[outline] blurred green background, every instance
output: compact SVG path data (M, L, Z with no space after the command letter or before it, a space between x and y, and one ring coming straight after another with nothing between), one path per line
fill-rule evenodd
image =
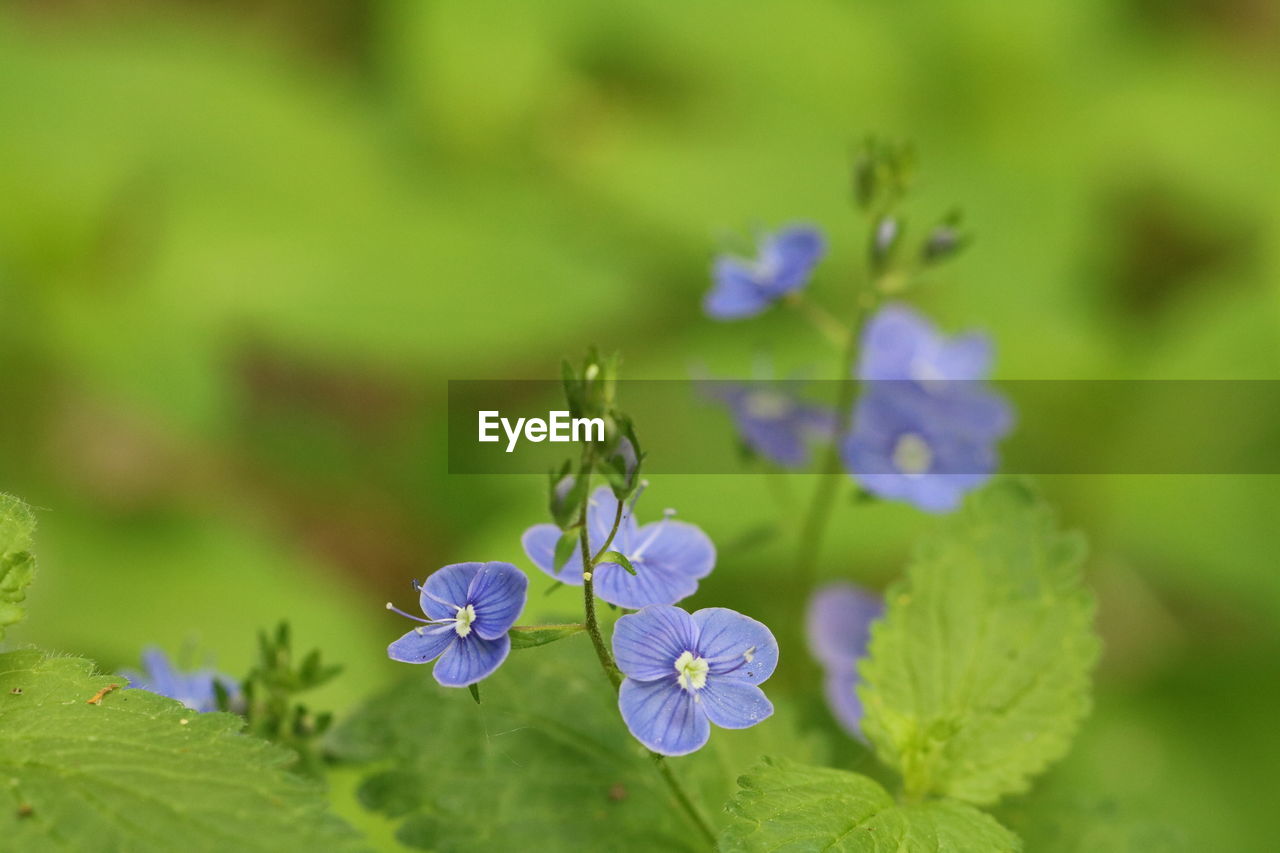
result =
M711 254L732 235L799 219L823 224L834 247L812 290L837 311L848 307L865 235L847 200L850 148L870 132L914 141L923 163L908 222L920 228L958 203L978 238L917 300L947 328L985 326L998 341L1001 378L1278 378L1280 360L1280 9L1266 0L1154 0L710 3L456 0L153 2L11 0L0 7L0 486L39 506L41 572L16 639L127 666L151 642L240 673L253 655L253 631L287 615L300 645L316 644L348 670L318 703L346 709L395 673L382 648L404 628L381 604L411 599L408 581L457 559L524 560L518 534L543 516L542 478L447 476L443 400L446 379L554 378L559 358L595 343L624 351L626 378L685 378L694 366L745 377L759 360L834 377L833 357L797 317L781 310L752 323L714 325L699 312ZM1089 533L1105 651L1095 710L1070 757L1044 779L1040 796L1103 794L1153 826L1173 826L1193 850L1272 850L1274 768L1280 765L1280 580L1275 529L1280 483L1275 477L1055 477L1041 481L1066 522ZM810 492L802 478L777 491L761 476L656 477L641 518L672 505L721 544L721 565L695 598L769 618L798 659L798 625L770 609L786 593L793 540L785 532L736 550ZM930 520L902 506L839 507L822 574L881 585L900 571L911 540ZM795 667L781 685L824 727L816 692ZM543 597L535 576L531 610L572 610L572 596ZM1054 440L1069 444L1082 423L1061 422ZM1140 410L1113 416L1144 425Z

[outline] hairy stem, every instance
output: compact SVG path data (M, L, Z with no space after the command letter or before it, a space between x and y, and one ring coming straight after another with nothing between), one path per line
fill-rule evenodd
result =
M603 670L615 689L619 689L621 682L621 675L601 634L595 608L595 598L592 577L595 565L595 558L591 555L588 537L587 519L588 515L587 508L590 497L583 499L579 517L579 540L583 566L583 576L585 624ZM585 492L589 496L590 458L585 453L582 476L587 480ZM619 501L619 507L615 520L614 527L605 545L610 544L615 534L622 514L622 505Z

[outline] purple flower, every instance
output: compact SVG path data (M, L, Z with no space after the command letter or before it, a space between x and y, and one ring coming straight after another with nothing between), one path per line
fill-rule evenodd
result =
M713 264L714 286L704 299L704 309L713 319L726 320L746 318L760 313L785 294L803 287L807 282L814 267L825 253L825 242L819 230L809 226L791 226L762 237L756 259L751 260L725 255L718 257Z
M785 468L801 468L807 464L810 456L808 442L812 438L831 438L835 429L835 419L829 408L801 401L783 389L783 383L755 383L711 382L708 386L710 395L729 407L735 424L745 443L758 454Z
M625 676L619 692L619 709L632 735L653 752L673 756L691 753L705 745L710 736L710 723L733 729L749 728L773 714L773 707L758 685L769 678L778 663L778 646L771 632L762 623L726 608L707 608L691 614L674 606L655 605L619 618L613 633L613 651L618 666Z
M128 688L142 689L177 700L193 711L204 712L218 710L214 681L221 684L228 694L234 694L239 688L233 679L206 668L188 672L178 671L164 651L151 646L142 652L143 671L125 670L120 673L130 681Z
M1007 433L1012 418L1003 399L983 387L955 388L944 396L934 395L913 382L877 382L864 392L854 408L854 428L845 438L840 449L844 465L862 487L882 498L911 502L923 511L938 513L956 510L965 493L987 483L999 463L993 443Z
M667 517L639 527L633 518L634 500L625 505L617 533L609 547L627 557L637 574L633 575L615 563L598 563L593 574L594 590L603 600L622 607L636 609L653 604L671 604L696 592L699 580L709 574L715 563L715 547L699 527ZM528 529L522 537L522 544L530 560L540 569L565 584L579 586L583 584L583 563L578 549L558 570L553 566L555 546L562 532L555 525L541 524ZM612 526L619 503L608 487L598 487L589 498L587 520L589 547L593 553L604 543Z
M965 493L987 482L998 466L995 445L1012 427L1012 412L1006 401L983 381L991 365L991 346L983 335L970 335L947 339L919 314L903 306L891 305L881 310L864 329L858 375L863 381L863 390L853 412L853 429L842 441L841 452L845 467L862 487L883 498L907 501L930 513L955 510Z
M806 629L811 652L824 668L825 695L830 710L841 725L853 736L862 738L860 726L863 710L856 688L859 680L856 664L866 653L870 638L871 623L882 615L885 605L880 597L849 582L835 582L819 588L811 597L806 616Z
M494 672L506 658L510 649L509 631L526 604L528 578L513 565L503 562L469 562L445 566L431 575L420 587L420 606L427 619L411 616L388 603L387 608L422 623L388 646L388 656L394 660L418 664L438 659L433 671L434 678L445 687L464 687L480 681Z
M972 333L946 338L926 318L903 304L889 304L879 310L868 322L862 333L858 378L865 380L911 380L924 383L954 380L978 380L987 378L993 357L990 341L984 334Z

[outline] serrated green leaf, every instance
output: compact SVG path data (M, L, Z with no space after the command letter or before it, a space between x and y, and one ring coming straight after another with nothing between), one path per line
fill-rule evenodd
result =
M936 793L983 805L1026 788L1031 777L1065 753L1076 728L1089 709L1090 674L1100 646L1092 628L1094 600L1082 582L1083 541L1078 536L1059 532L1047 507L1019 483L1004 483L971 497L965 508L918 548L905 579L887 592L887 615L873 628L869 655L862 665L863 730L882 759L901 773L910 795Z
M613 563L619 565L632 575L636 575L636 571L627 556L617 551L610 550L602 554L597 561L597 565Z
M868 777L837 769L808 766L784 760L767 759L738 781L741 789L725 807L736 819L719 836L719 849L724 853L805 853L820 850L830 853L955 853L974 850L984 853L1009 853L1023 849L1020 840L989 816L964 803L951 800L931 801L915 804L899 804L879 783Z
M25 650L0 655L0 776L5 782L7 805L0 809L0 847L31 852L68 850L203 851L362 850L352 830L327 812L324 789L287 769L294 756L287 751L241 733L242 720L228 713L195 714L177 702L145 691L124 689L124 678L94 674L90 662Z
M527 626L514 626L509 633L512 649L522 649L531 648L547 644L584 631L586 625L575 623L569 624Z
M31 510L21 501L9 495L0 494L0 641L4 636L6 628L19 622L25 616L25 609L21 603L25 600L26 588L32 580L35 570L35 560L31 551L35 520Z
M421 671L369 703L335 731L331 745L339 759L374 763L359 793L365 805L401 821L396 837L408 846L439 851L518 850L528 853L608 850L620 853L705 851L705 845L664 784L646 750L630 736L619 715L616 697L587 642L557 645L554 654L514 655L484 685L484 704L477 708L463 692L439 687ZM714 730L710 744L696 755L670 760L670 767L709 818L728 797L735 779L765 750L822 760L821 744L773 719L744 731Z

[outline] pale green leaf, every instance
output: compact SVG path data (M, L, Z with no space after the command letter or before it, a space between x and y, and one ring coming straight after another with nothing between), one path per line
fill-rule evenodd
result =
M9 495L0 494L0 639L4 638L5 628L20 621L26 613L22 604L35 570L35 560L31 550L35 521L31 510L21 501Z
M585 631L585 625L579 623L525 626L514 626L509 633L512 649L522 649L531 648L547 644Z
M831 853L1009 853L1023 849L1019 839L989 816L966 804L951 800L938 800L900 805L882 786L871 778L842 770L802 765L790 761L767 759L738 781L741 788L725 809L737 819L720 834L719 845L723 853L802 853L821 850Z
M935 793L984 805L1027 787L1030 778L1065 753L1076 728L1089 709L1090 673L1100 646L1092 628L1094 600L1082 582L1083 541L1077 536L1058 532L1051 513L1036 496L1018 483L1003 483L971 497L966 506L918 548L905 579L887 592L887 614L873 629L869 656L862 665L863 729L882 759L902 774L909 794Z
M96 850L219 852L302 850L346 851L360 849L352 830L326 811L327 798L318 785L287 769L292 753L239 733L243 722L232 714L196 714L172 700L144 691L124 689L125 679L94 674L90 662L25 650L0 655L0 777L7 793L0 817L0 848L30 852Z

